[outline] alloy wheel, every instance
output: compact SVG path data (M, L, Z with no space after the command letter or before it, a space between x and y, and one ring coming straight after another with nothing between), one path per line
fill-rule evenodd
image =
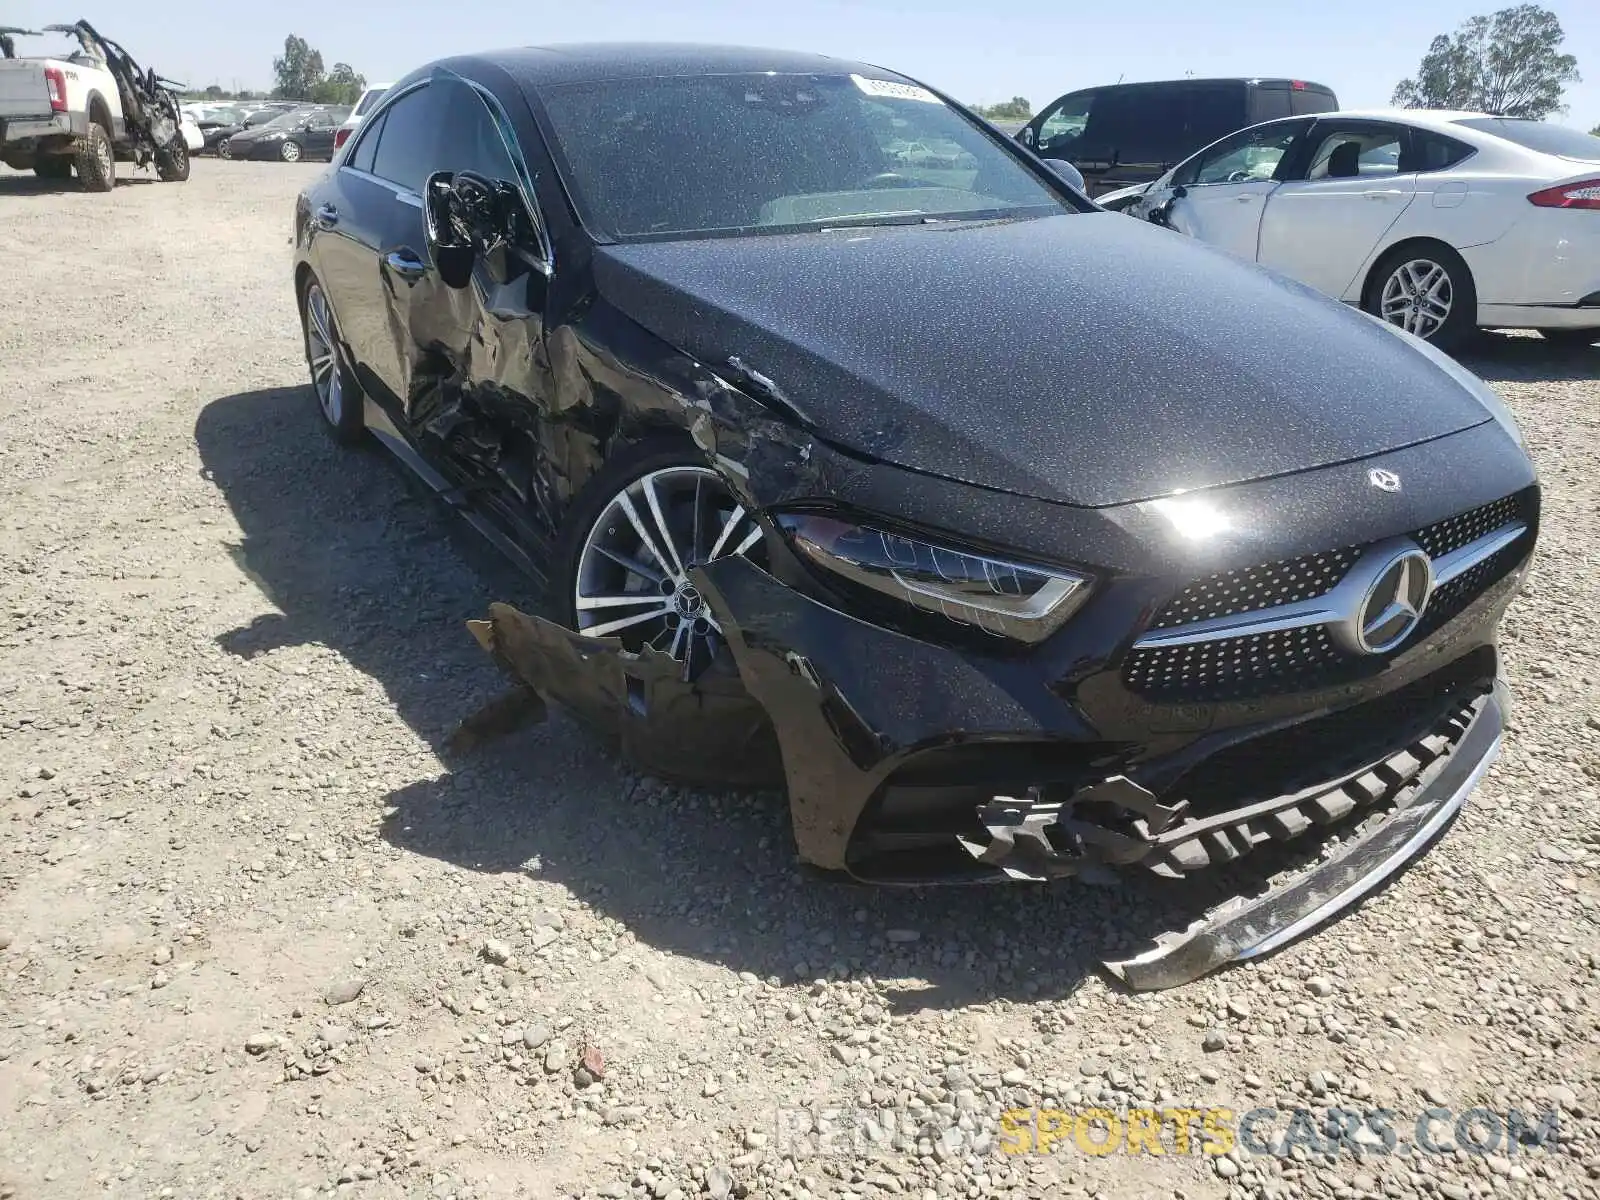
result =
M288 162L298 162L301 156L301 149L297 142L286 141L281 145L280 152L282 160Z
M1431 338L1448 321L1453 305L1453 287L1449 273L1443 265L1428 259L1413 259L1398 265L1385 282L1380 298L1379 308L1382 319L1424 339Z
M102 178L108 176L114 170L114 156L112 147L109 139L104 139L96 144L95 149L96 157Z
M226 159L232 159L232 154L231 147L227 139L224 139L218 143L217 153L220 157Z
M723 632L703 597L688 579L687 568L734 555L744 556L761 546L762 528L732 496L718 474L707 468L687 465L659 469L639 477L612 498L588 532L578 561L574 600L578 631L590 637L617 636L632 651L647 645L683 663L682 679L691 680L713 659Z
M307 357L319 403L325 417L331 425L337 428L342 420L344 399L341 374L336 355L332 316L324 293L318 284L312 283L306 291L306 339Z

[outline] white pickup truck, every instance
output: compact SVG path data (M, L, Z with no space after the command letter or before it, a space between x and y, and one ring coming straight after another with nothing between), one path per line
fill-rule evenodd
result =
M161 181L182 181L189 176L189 153L174 85L141 68L124 50L81 20L70 25L50 25L39 31L0 27L0 160L14 169L31 169L42 178L66 179L75 171L82 186L88 191L110 191L115 184L117 162L130 162L141 168L153 164ZM76 40L79 49L62 57L17 57L16 37L56 34Z

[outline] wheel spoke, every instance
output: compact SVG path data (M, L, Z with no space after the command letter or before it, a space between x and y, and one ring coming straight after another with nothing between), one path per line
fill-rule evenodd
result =
M680 621L675 628L668 653L675 659L684 656L685 642L692 646L692 627L689 621Z
M689 550L691 561L702 561L700 557L704 546L705 531L704 526L705 511L704 500L704 477L696 477L693 504L693 521L691 539Z
M643 562L637 558L623 553L610 547L598 544L593 547L596 551L634 575L650 581L658 586L667 580L668 576L663 572Z
M661 595L641 592L635 593L582 596L576 598L575 605L578 610L583 611L646 604L661 606L665 601Z
M732 552L732 556L741 556L745 554L760 541L762 534L761 527L757 524L753 524L751 530Z
M664 513L652 478L648 476L642 481L642 490L662 542L671 558L671 565L669 569L675 572L674 578L682 579L685 575L685 569L671 530Z
M707 561L714 560L719 557L737 525L745 515L745 510L741 504L736 504L707 556Z
M642 544L660 566L676 581L682 580L682 572L674 573L670 562L655 543L643 520L626 492L620 492L615 500L628 518Z
M582 632L588 636L603 636L653 620L659 619L667 615L672 611L671 606L660 606L649 611L624 617L605 623L584 628Z

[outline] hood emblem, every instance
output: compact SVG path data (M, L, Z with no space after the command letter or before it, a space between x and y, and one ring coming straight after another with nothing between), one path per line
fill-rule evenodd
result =
M1339 639L1350 649L1366 655L1384 654L1396 648L1414 632L1420 623L1434 587L1432 560L1419 546L1409 541L1402 541L1362 570L1367 582L1359 602L1339 633Z
M1400 476L1395 472L1381 468L1373 468L1368 471L1367 479L1370 485L1383 491L1391 493L1396 493L1400 491L1402 486Z

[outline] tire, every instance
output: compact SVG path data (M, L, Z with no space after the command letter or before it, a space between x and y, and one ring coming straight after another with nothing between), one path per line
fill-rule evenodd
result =
M723 557L737 550L761 559L760 527L739 505L722 480L686 440L655 436L619 452L588 481L570 506L553 550L545 608L563 625L577 631L606 630L593 636L616 636L632 651L646 642L684 662L687 676L696 677L725 649L715 620L695 590L673 567ZM614 503L621 494L647 486L653 488L666 522L688 536L665 552L673 564L663 571L658 557L628 545L637 542L636 527ZM608 544L655 574L654 580L627 569L594 546ZM631 495L630 502L653 539L662 533L649 503ZM579 590L592 599L637 594L641 601L581 607ZM697 549L690 526L696 494L705 501ZM653 613L658 615L613 629L608 627Z
M1561 329L1540 329L1540 334L1547 341L1559 346L1578 349L1590 347L1600 342L1600 328L1576 329L1565 328Z
M291 163L300 161L303 155L303 150L299 143L291 139L285 139L279 146L279 156L282 161Z
M164 150L156 152L155 161L158 178L163 182L183 182L189 178L191 162L188 147L181 134Z
M42 156L35 159L32 168L36 176L42 179L67 179L71 177L73 166L72 160L66 157L50 156Z
M116 178L115 155L110 137L105 128L97 124L90 124L86 133L79 141L74 157L74 165L81 185L87 192L110 192L114 187Z
M1362 307L1371 314L1408 331L1446 352L1460 346L1476 329L1476 288L1467 264L1452 248L1437 242L1413 243L1398 246L1382 257L1369 276ZM1441 301L1445 305L1441 320L1439 309Z
M302 290L300 308L308 369L324 427L337 444L353 447L364 440L364 397L340 350L336 319L319 281L312 275Z
M216 153L221 158L231 160L233 156L229 142L229 139L223 138L216 145Z

